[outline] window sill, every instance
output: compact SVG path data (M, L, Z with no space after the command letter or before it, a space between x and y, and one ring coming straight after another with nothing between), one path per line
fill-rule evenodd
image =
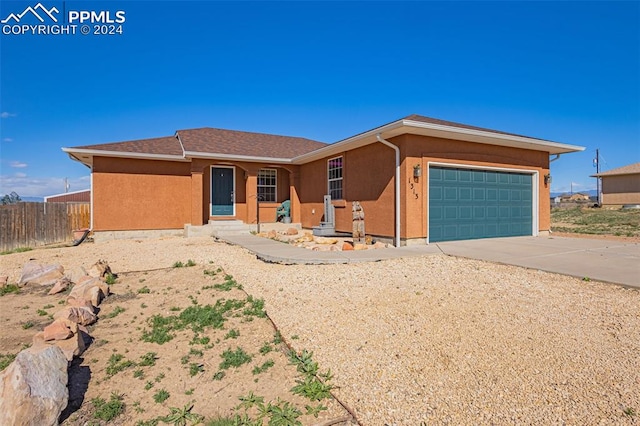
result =
M345 208L346 206L346 200L332 200L332 205L336 208Z

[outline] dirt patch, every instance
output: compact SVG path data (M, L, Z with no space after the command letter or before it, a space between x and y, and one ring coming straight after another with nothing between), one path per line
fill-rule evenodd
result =
M168 415L171 408L183 408L192 405L191 413L210 419L244 414L239 397L253 394L263 398L265 404L287 408L305 425L348 415L347 411L331 398L314 402L290 391L303 376L290 361L289 350L264 312L263 300L248 295L236 281L213 262L194 262L196 266L146 271L120 272L117 281L110 286L113 294L100 305L99 320L90 330L92 341L82 357L74 360L69 370L69 404L62 417L62 425L85 425L88 421L97 422L95 401L100 398L107 401L116 394L125 405L124 412L108 423L130 425ZM25 287L17 294L9 294L0 298L0 322L5 330L12 330L0 336L0 354L14 354L30 343L33 335L51 322L51 316L65 304L66 295L49 296L44 288ZM72 253L76 263L82 256L82 249L57 251L37 250L30 253L29 258L54 259L63 265ZM169 326L165 336L158 339L154 319L179 322L185 313L193 315L178 325ZM258 417L257 404L245 411L254 418ZM144 266L134 262L127 266L137 270ZM317 411L317 417L307 413L307 408ZM10 275L15 278L17 271L11 270ZM9 264L18 265L11 258ZM338 424L352 424L344 421Z

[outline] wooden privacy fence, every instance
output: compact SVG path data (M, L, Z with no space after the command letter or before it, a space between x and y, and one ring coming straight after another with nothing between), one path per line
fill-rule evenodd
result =
M51 244L73 241L73 230L90 227L90 203L53 203L21 202L13 205L0 205L0 251L6 251L21 247L34 247Z

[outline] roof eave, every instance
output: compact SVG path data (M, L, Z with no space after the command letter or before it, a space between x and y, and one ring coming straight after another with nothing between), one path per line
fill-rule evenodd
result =
M121 158L140 159L151 160L178 161L185 162L190 161L181 156L177 155L163 154L138 153L115 151L99 150L89 149L67 148L62 147L62 151L68 154L73 159L82 163L91 168L93 163L93 157L97 156Z
M478 143L548 152L550 154L562 154L566 153L584 151L585 147L565 144L533 138L465 128L402 119L349 138L308 153L293 158L293 164L302 164L320 159L346 151L377 142L376 135L380 133L384 138L388 139L405 133Z
M560 143L539 139L480 130L457 127L407 120L403 120L403 125L419 129L416 133L425 135L466 141L471 142L526 149L548 152L550 154L560 154L584 151L585 147Z
M248 162L282 164L289 164L293 163L291 158L266 157L232 154L212 153L193 151L185 151L185 158L197 158L218 160Z

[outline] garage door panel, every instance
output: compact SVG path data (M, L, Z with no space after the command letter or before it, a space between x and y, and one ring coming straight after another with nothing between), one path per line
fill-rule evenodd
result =
M429 240L433 242L440 241L498 237L526 235L532 235L533 205L532 175L528 174L482 170L472 170L449 168L429 167Z

